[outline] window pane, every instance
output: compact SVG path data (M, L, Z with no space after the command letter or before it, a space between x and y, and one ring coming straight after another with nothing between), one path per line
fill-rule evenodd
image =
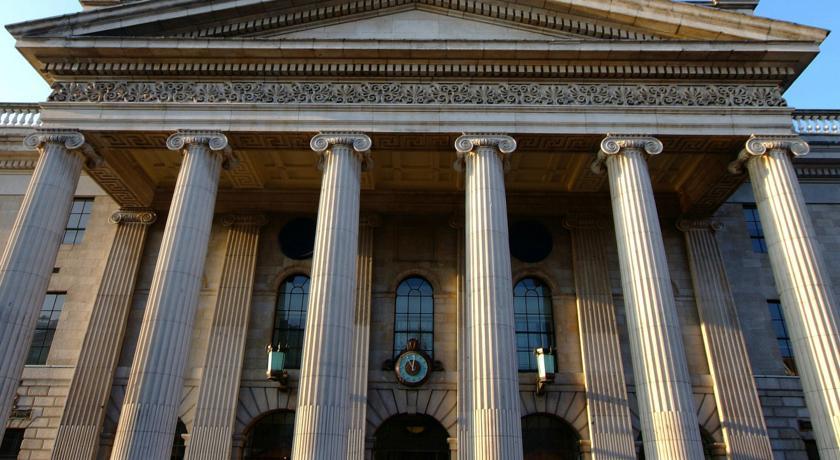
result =
M523 278L514 287L514 302L517 338L517 356L520 371L536 371L535 349L541 347L555 347L555 338L553 326L553 315L550 291L546 285L536 278Z
M60 316L64 303L65 293L48 293L45 297L44 302L39 313L38 318L27 358L26 364L31 365L40 365L45 364L58 324Z
M300 367L301 353L305 328L309 291L309 277L305 275L293 275L282 282L278 293L275 313L274 332L272 338L272 344L279 347L288 347L285 368L295 369Z
M430 355L433 354L434 307L433 288L425 279L416 276L407 278L400 283L396 290L395 305L393 353L395 357L405 348L408 339L414 338L420 341L420 347Z

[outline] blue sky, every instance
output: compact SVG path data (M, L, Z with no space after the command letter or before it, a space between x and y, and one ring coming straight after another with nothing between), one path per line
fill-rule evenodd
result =
M840 86L837 81L840 76L840 0L761 0L757 15L835 30L823 44L821 54L791 88L786 94L789 105L800 108L825 108L840 109ZM3 29L0 33L0 60L3 66L3 83L0 87L0 102L35 102L45 100L49 92L48 86L14 48L14 39ZM0 10L0 24L9 24L34 19L71 13L82 10L77 0L3 0L7 5Z

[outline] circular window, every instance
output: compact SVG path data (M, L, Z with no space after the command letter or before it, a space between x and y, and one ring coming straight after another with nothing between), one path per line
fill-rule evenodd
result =
M313 253L315 239L316 223L313 219L307 218L297 218L287 223L282 229L279 236L281 250L285 256L295 260L301 260L311 258Z
M520 261L531 263L539 262L547 257L552 250L553 246L552 236L546 227L540 222L533 220L523 220L515 223L511 226L509 236L511 254Z

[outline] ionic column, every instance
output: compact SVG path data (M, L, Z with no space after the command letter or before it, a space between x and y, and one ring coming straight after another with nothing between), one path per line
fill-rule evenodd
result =
M357 281L355 312L354 316L352 354L350 358L351 376L349 401L350 405L348 448L348 460L365 460L365 437L367 402L369 347L373 260L373 239L374 227L378 225L378 219L374 216L366 216L359 225L359 250L356 267Z
M661 153L663 146L659 140L650 137L609 135L601 142L601 151L592 167L595 172L603 172L605 163L608 173L628 328L645 453L649 459L686 460L702 460L704 456L684 348L656 206L646 162L645 154L654 155Z
M356 298L356 266L359 246L359 211L361 170L370 164L369 150L372 144L368 135L352 133L317 134L311 141L310 146L320 157L319 167L323 172L311 276L311 289L302 354L292 458L319 460L347 458L349 405L348 400L350 381L346 356L353 343L353 323Z
M594 217L573 216L565 220L565 225L571 232L573 265L584 374L586 389L588 418L593 459L617 459L636 460L635 444L620 348L620 343L605 248L606 242L605 228L607 223Z
M24 144L39 151L40 157L26 192L0 262L0 428L5 428L34 331L38 313L43 303L54 264L69 216L83 161L87 161L89 167L94 167L100 161L81 133L75 131L41 130L25 138Z
M753 136L730 170L738 173L746 164L764 231L775 281L779 293L819 450L822 459L840 459L840 356L840 315L831 284L831 279L821 255L821 250L790 157L805 155L809 150L808 145L796 136L757 137Z
M679 222L678 229L684 231L692 280L706 353L714 386L715 399L723 431L728 457L737 460L773 458L772 451L743 335L722 257L714 233L719 224L708 221L692 221L684 220Z
M93 305L90 319L70 386L52 454L52 459L94 459L99 446L101 429L124 334L126 324L132 300L136 278L141 261L148 228L156 219L156 215L152 210L119 210L111 216L110 222L118 226L110 249L102 279Z
M472 455L477 459L521 459L523 455L521 431L513 304L512 283L504 176L505 161L516 148L515 139L505 135L464 134L455 141L459 161L455 164L465 171L466 205L466 269L467 313L466 336L469 341L466 345L470 368L466 377L470 400L469 428L473 446Z
M186 453L186 459L231 458L233 430L248 327L255 273L260 229L267 222L263 215L226 215L221 223L228 228L225 254L206 358L196 406L196 414Z
M119 421L111 458L138 460L169 457L174 437L187 357L210 234L220 171L223 163L229 163L231 155L225 135L214 132L179 131L167 139L167 148L182 151L183 159L177 180L156 265Z

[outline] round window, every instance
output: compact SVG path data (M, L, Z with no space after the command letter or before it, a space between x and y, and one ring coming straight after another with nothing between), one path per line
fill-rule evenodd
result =
M509 236L511 254L518 260L529 263L533 263L541 261L547 257L551 252L553 247L553 242L552 237L549 231L541 222L534 220L523 220L514 223L510 228Z
M316 224L315 220L308 218L298 218L290 221L283 227L279 235L279 239L281 250L285 256L295 260L301 260L311 258L313 253L315 238Z

